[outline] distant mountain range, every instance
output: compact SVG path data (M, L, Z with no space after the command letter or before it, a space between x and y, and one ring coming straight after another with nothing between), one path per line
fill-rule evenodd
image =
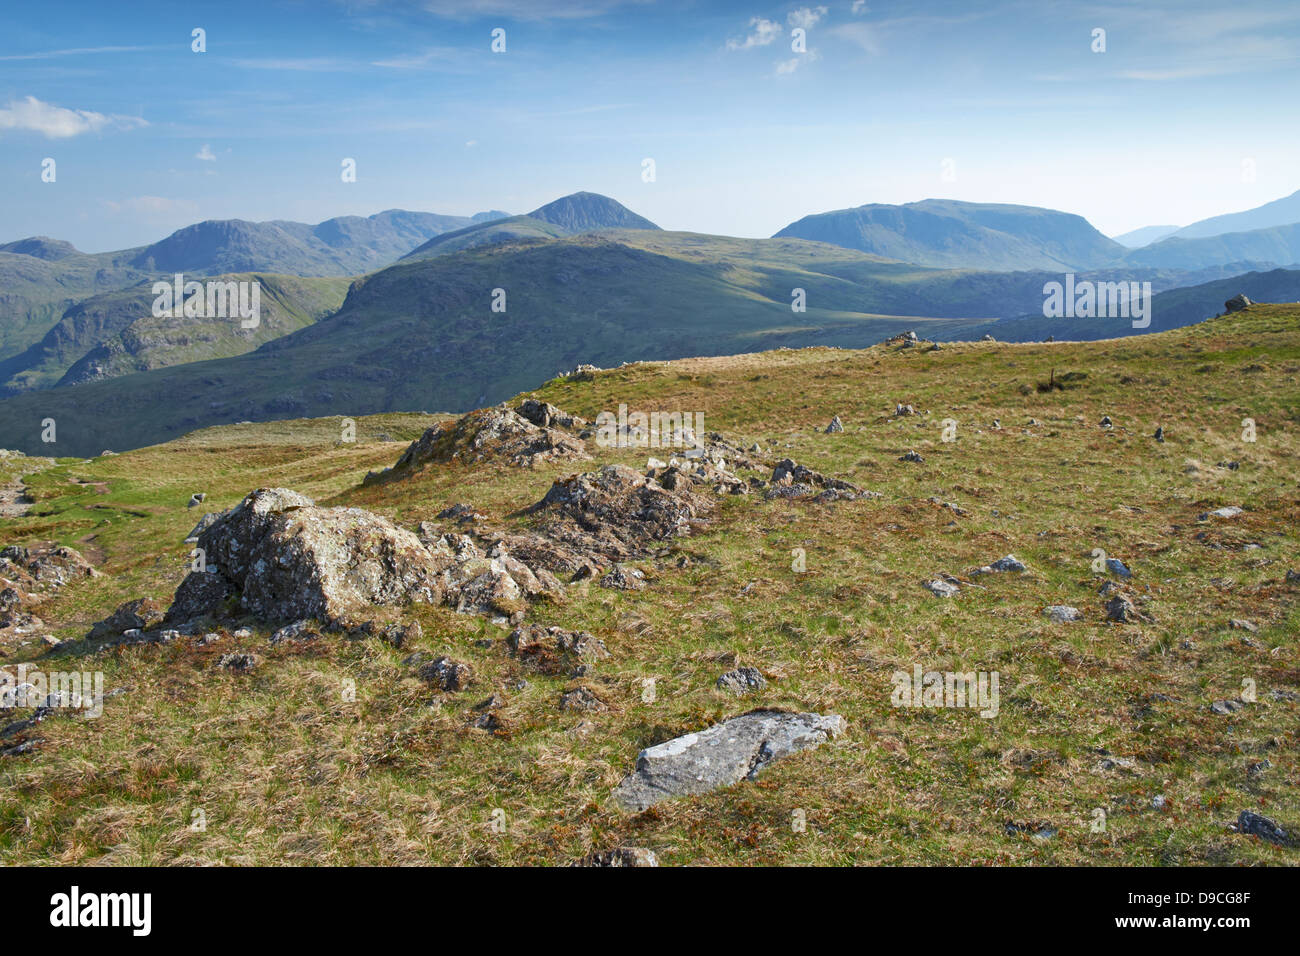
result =
M1093 228L1083 217L1036 207L1000 204L983 204L931 199L903 205L872 204L804 217L776 233L775 238L794 237L835 244L889 258L937 268L971 268L994 271L1039 270L1081 270L1105 267L1122 258L1126 249Z
M1000 336L1000 317L1041 313L1044 283L1060 273L928 269L826 244L783 238L749 240L647 229L620 229L400 262L353 282L339 311L241 354L23 394L0 401L0 446L40 451L40 422L56 418L61 453L87 455L162 441L208 424L405 410L463 410L495 402L583 362L609 367L625 362L820 345L863 347L908 329L938 340L972 338L990 330ZM493 288L506 290L506 312L491 311ZM1223 301L1203 301L1193 321L1220 309ZM1093 321L1080 321L1069 337L1089 339ZM806 311L792 310L795 289L803 289ZM1300 272L1290 274L1300 296Z
M615 200L591 192L579 192L558 199L527 214L478 224L437 236L405 255L406 259L429 258L484 246L531 240L546 240L588 231L607 229L659 229L654 223L630 211Z
M153 245L105 253L85 254L66 241L34 236L0 245L0 361L12 357L38 342L71 306L89 297L127 288L148 279L184 272L197 278L253 271L303 276L354 276L386 266L437 234L506 217L506 213L487 212L468 217L391 210L368 217L342 216L313 225L291 222L206 221L181 229Z
M1272 229L1300 223L1300 190L1291 195L1246 211L1207 218L1185 227L1171 226L1147 226L1113 238L1129 248L1139 248L1166 238L1193 239L1216 237L1231 233L1241 233Z
M1238 291L1265 302L1300 300L1300 271L1272 268L1271 263L1300 261L1300 226L1281 226L1202 238L1170 237L1134 250L1108 239L1078 216L1032 207L931 200L899 206L871 205L803 218L765 241L665 231L606 196L577 192L520 216L451 217L394 210L368 217L339 217L317 225L205 221L147 247L89 256L58 240L36 237L0 246L0 307L11 310L10 321L0 321L0 446L40 452L39 423L48 416L59 421L61 452L81 455L161 441L201 426L235 421L405 410L463 411L514 394L567 367L816 345L867 346L907 328L939 340L993 335L999 339L1094 338L1133 334L1130 320L1064 320L1043 318L1044 285L1069 272L1098 281L1149 281L1157 295L1152 332L1214 315ZM263 291L263 324L251 333L231 320L154 318L152 282L178 271L191 277L257 280ZM234 268L254 261L279 263L296 274ZM505 290L506 312L491 310L493 289Z
M249 222L241 220L204 221L180 230L159 242L138 251L130 260L130 265L150 273L190 272L208 274L260 271L306 276L355 276L388 265L431 237L492 221L496 214L488 213L475 218L396 210L390 210L367 217L340 216L314 225L287 221Z
M1195 270L1226 263L1247 263L1270 266L1287 266L1300 264L1300 223L1199 238L1184 238L1180 233L1141 248L1130 250L1124 258L1125 264L1138 268L1157 268Z
M1173 234L1178 238L1185 239L1203 238L1231 233L1239 233L1300 223L1300 190L1291 195L1242 212L1227 214L1200 220L1178 230Z
M1105 237L1081 217L1037 207L929 200L897 206L874 204L804 217L775 234L779 237L796 237L824 242L926 266L1000 271L1043 269L1078 272L1101 269L1151 269L1195 271L1232 264L1245 271L1300 264L1300 201L1295 196L1248 212L1205 221L1177 231L1175 227L1147 227L1125 235L1126 244ZM1197 238L1210 224L1273 220L1294 213L1294 223ZM1175 230L1171 236L1153 241L1164 229Z
M1128 248L1140 248L1167 237L1178 231L1179 227L1175 225L1157 225L1144 227L1113 237L1115 241Z
M1153 296L1150 326L1143 332L1152 333L1183 327L1223 313L1226 301L1242 292L1255 302L1282 303L1300 302L1300 270L1275 269L1267 272L1250 272L1193 285L1168 289ZM987 333L1002 341L1041 341L1050 336L1060 341L1090 341L1134 335L1131 318L1045 319L1040 309L1023 316L1005 319L957 336L968 340Z

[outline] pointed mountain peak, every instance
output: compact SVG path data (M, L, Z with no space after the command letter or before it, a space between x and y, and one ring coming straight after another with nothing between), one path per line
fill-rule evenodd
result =
M601 229L623 228L632 229L659 229L657 225L629 210L624 206L611 198L591 192L578 192L560 198L529 213L529 217L557 225L574 232Z

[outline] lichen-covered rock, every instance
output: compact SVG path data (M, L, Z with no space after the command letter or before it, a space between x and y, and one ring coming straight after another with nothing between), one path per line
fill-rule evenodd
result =
M588 425L587 420L568 413L551 404L535 399L526 399L517 406L515 410L519 415L535 425L545 428L560 428L568 430L580 430Z
M413 602L438 603L443 596L442 572L454 563L452 558L429 551L415 535L378 516L360 509L316 507L310 498L284 489L258 489L200 535L199 546L205 553L208 571L191 573L176 594L183 606L171 615L174 619L194 608L211 614L222 585L205 579L215 574L239 599L239 608L269 622L291 622L309 618L328 623L347 622L370 606L398 606Z
M602 577L600 583L602 587L619 590L639 590L645 587L645 576L643 572L636 568L621 563L615 565L611 571Z
M157 602L149 598L142 598L123 603L108 617L95 624L88 637L94 639L119 636L129 630L137 629L146 630L162 623L165 618L164 610Z
M665 799L703 793L755 777L772 762L799 751L816 747L845 732L847 724L840 715L757 710L643 750L638 756L635 771L624 778L614 792L615 800L629 810L643 810Z
M878 493L863 490L846 481L826 476L786 458L781 460L773 469L770 480L771 486L766 494L766 498L810 498L818 502L881 497Z
M723 674L716 680L716 688L740 696L764 689L767 683L762 674L755 667L739 667Z
M599 867L603 868L624 867L659 867L655 853L648 849L627 847L592 853L569 865L575 867Z
M686 488L673 491L623 465L608 465L597 471L557 479L545 496L532 510L544 516L543 531L552 539L576 545L613 562L637 554L648 543L690 533L693 523L711 510L712 501Z
M553 461L588 459L585 446L581 440L556 429L539 426L513 411L501 408L488 408L471 412L455 422L444 422L431 428L408 447L390 471L391 476L415 472L430 464L454 462L473 463L498 459L523 467L533 467Z
M165 616L166 623L181 623L204 617L218 617L225 608L226 604L237 592L230 580L224 574L216 573L215 567L208 573L193 572L186 576L176 590L172 603Z
M562 694L560 701L560 709L567 712L571 711L594 712L605 711L609 708L589 687L580 686Z
M535 670L548 675L572 674L590 662L610 657L603 642L584 631L569 631L556 626L547 627L529 624L516 627L507 638L507 646L511 654Z
M469 665L443 656L420 667L417 672L420 678L441 690L448 692L457 692L463 690L472 682L473 674Z
M744 494L749 492L749 485L745 480L726 470L725 459L687 458L683 460L673 458L666 464L648 469L646 476L654 479L665 489L671 491L687 490L693 486L706 488L717 494Z
M218 668L241 672L246 672L255 669L259 662L259 658L255 655L250 653L228 653L220 656L216 664Z
M26 547L10 546L0 550L0 579L4 579L21 572L36 588L54 590L72 582L99 576L95 570L77 550L64 546L51 544Z

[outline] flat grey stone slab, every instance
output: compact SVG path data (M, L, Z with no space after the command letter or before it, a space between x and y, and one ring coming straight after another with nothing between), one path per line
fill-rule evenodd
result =
M848 725L841 715L757 710L643 750L638 756L635 770L625 778L614 791L615 798L625 809L641 811L667 798L704 793L754 777L771 762L799 751L816 747L845 732Z

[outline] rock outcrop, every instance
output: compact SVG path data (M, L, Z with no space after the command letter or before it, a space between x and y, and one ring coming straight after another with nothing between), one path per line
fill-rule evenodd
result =
M206 571L191 573L178 589L171 618L216 614L226 599L237 594L240 609L269 622L290 622L311 618L330 623L346 621L369 606L393 606L413 602L438 603L445 593L442 574L455 560L427 549L412 532L399 529L386 519L359 509L317 507L310 498L285 489L258 489L199 535L198 545L205 555Z
M774 468L770 480L771 486L766 493L766 498L809 498L818 502L881 497L878 493L863 490L845 481L828 477L786 458L780 461Z
M27 547L9 546L0 550L0 632L11 631L15 634L23 634L44 625L36 612L50 594L74 582L98 576L98 572L74 549L59 545L48 544Z
M492 460L500 460L519 467L537 467L551 462L589 459L584 441L556 428L536 424L517 412L497 406L474 411L453 422L443 422L429 429L407 448L392 468L366 476L367 484L415 473L432 464L457 462L471 464ZM577 423L581 420L545 403L524 404L530 413L540 421Z
M317 507L311 499L287 489L258 489L199 533L198 544L206 563L205 571L189 573L177 590L165 622L177 623L239 611L275 624L315 620L330 626L361 628L370 608L400 607L412 603L446 604L463 613L483 613L511 617L521 614L526 602L559 596L563 586L545 567L532 568L499 543L487 553L464 534L417 535L362 509Z

